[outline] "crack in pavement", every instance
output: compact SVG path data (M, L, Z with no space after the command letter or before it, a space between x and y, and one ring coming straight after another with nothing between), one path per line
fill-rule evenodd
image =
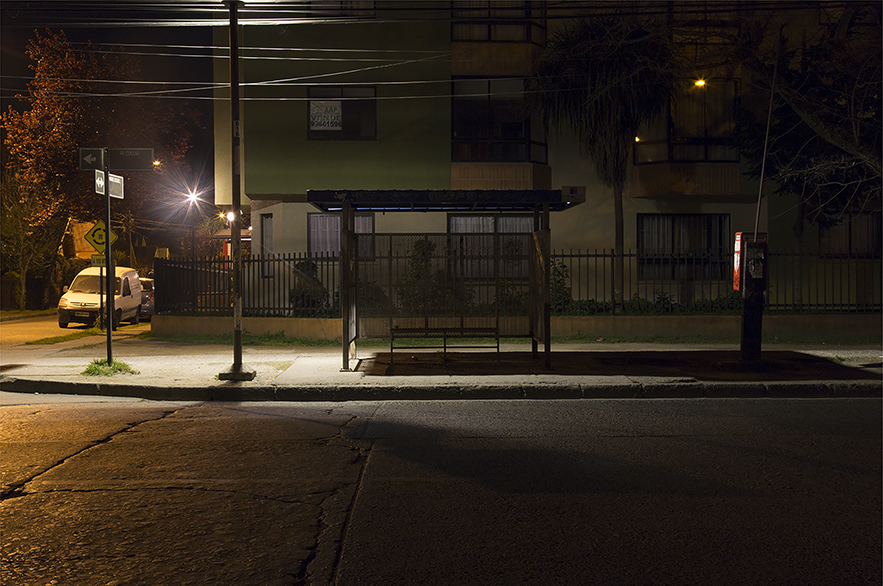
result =
M363 439L364 427L370 422L379 406L367 417L352 415L334 425L336 431L310 441L350 451L346 466L355 466L356 478L349 475L333 478L333 484L321 490L284 494L261 494L258 486L263 482L259 479L239 480L198 478L58 481L47 479L45 475L80 455L131 432L138 432L141 425L162 420L175 415L190 412L204 403L170 409L134 423L124 423L125 427L96 440L21 480L4 492L3 499L33 497L51 493L66 494L134 493L139 491L216 494L231 494L258 501L273 502L286 506L302 507L306 517L312 519L313 532L312 541L304 550L305 557L300 560L290 576L292 583L299 586L324 585L331 584L336 575L350 518L364 475L367 462L374 444ZM324 413L331 416L335 410L328 409ZM268 486L277 482L267 479Z
M320 503L321 511L315 545L310 551L302 566L302 570L296 577L295 586L326 586L334 582L344 543L346 532L358 492L362 482L369 455L373 447L373 441L366 446L359 439L345 438L344 433L359 417L354 415L338 427L338 434L332 441L338 441L358 452L358 458L352 463L360 465L358 477L355 482L347 483L336 489ZM379 409L379 404L370 415L364 419L369 422ZM334 409L328 409L327 414L331 414Z
M157 421L161 420L182 410L182 408L162 412L159 416L141 420L131 424L111 434L106 437L95 440L88 445L68 455L40 470L36 471L30 476L11 484L0 493L0 500L6 500L14 498L19 498L30 494L26 489L27 485L35 481L41 476L48 473L76 457L96 447L106 444L121 434L126 433L145 423Z

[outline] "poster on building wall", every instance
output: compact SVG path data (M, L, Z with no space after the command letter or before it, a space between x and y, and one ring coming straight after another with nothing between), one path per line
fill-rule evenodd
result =
M338 131L342 130L342 114L341 101L324 101L310 101L310 130L325 130Z

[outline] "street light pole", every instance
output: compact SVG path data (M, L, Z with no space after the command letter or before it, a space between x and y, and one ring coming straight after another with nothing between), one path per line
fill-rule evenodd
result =
M233 333L234 353L232 366L219 374L219 380L247 381L255 379L255 370L244 367L242 363L242 260L241 237L241 199L240 118L238 18L237 11L240 0L227 1L230 11L229 22L230 56L230 83L232 146L232 203L234 216L231 225L233 273L232 291L233 303Z

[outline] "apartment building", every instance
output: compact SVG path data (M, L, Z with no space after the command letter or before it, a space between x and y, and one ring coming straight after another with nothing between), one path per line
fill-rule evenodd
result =
M546 134L537 115L524 106L523 79L548 36L599 10L610 10L610 4L482 0L406 2L378 1L315 1L306 4L302 22L242 27L242 203L251 211L253 254L298 253L335 256L339 248L339 218L306 203L307 190L461 190L562 189L586 201L552 216L552 250L611 250L614 242L612 190L601 183L572 135ZM705 278L729 280L734 232L769 232L772 247L792 247L793 201L774 195L771 184L760 195L758 182L749 177L738 144L739 103L762 104L769 98L752 89L750 77L739 64L729 63L702 71L673 98L666 112L636 135L623 207L625 249L636 253L635 279L684 279L660 258L703 257ZM622 10L646 11L649 5L673 26L685 52L711 52L734 37L749 15L750 3L622 3ZM528 231L531 219L519 215L400 211L358 215L356 232L437 233L471 231ZM229 104L221 99L215 107L215 198L220 206L230 203ZM851 233L864 231L879 241L879 217L866 227L858 222L827 236L810 227L808 241L839 247L846 229L846 246L871 246L850 243ZM799 38L798 28L819 26L822 18L817 7L768 15L792 26L792 38ZM218 59L216 81L229 79L225 61ZM217 31L216 46L226 45L226 31Z

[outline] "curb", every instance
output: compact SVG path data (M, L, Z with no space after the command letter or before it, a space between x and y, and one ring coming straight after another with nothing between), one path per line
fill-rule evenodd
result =
M130 397L162 401L309 402L379 401L402 400L563 400L570 399L739 398L883 398L883 381L830 381L745 383L725 382L659 382L602 385L559 384L505 385L446 384L423 386L352 385L326 386L253 386L163 387L138 385L44 381L6 377L0 380L0 390L26 394L65 394L110 397Z

